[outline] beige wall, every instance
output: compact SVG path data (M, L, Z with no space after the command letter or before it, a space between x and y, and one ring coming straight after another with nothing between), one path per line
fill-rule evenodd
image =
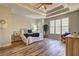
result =
M35 20L22 16L14 14L12 14L12 26L11 24L12 28L12 33L14 31L18 31L22 28L24 28L28 29L29 28L31 24L35 24Z
M77 32L78 36L79 34L79 11L75 12L69 14L69 19L70 23L69 21L70 25L69 23L70 27L69 29L71 33L76 32Z
M11 36L14 30L15 31L19 31L20 28L26 28L27 29L30 25L34 23L35 25L35 20L27 18L27 17L22 16L14 14L11 13L11 9L8 8L0 5L0 19L4 19L7 20L7 28L3 29L0 29L0 47L11 45Z
M38 30L38 32L42 32L43 34L43 31L44 19L38 19L37 18L36 23Z
M5 19L6 20L8 24L7 23L7 28L3 29L0 29L0 46L10 45L11 39L10 41L11 30L10 32L11 25L10 27L11 21L11 15L10 11L12 11L10 9L3 6L0 6L0 20L3 19Z
M75 11L75 12L70 13L58 16L52 18L46 19L43 21L49 25L49 21L52 20L59 19L57 18L69 17L69 30L71 33L76 32L79 34L79 24L78 26L79 22L79 11ZM60 35L54 34L50 34L50 31L48 31L49 38L56 39L60 40L61 39Z

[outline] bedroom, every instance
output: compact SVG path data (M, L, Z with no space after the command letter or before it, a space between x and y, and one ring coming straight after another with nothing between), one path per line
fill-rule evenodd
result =
M73 3L69 4L63 3L65 4L57 3L53 3L49 5L46 4L46 9L43 7L45 6L38 8L34 5L37 5L39 7L41 3L37 4L32 3L26 4L28 3L23 4L19 3L11 3L13 4L5 3L0 3L0 21L3 20L6 22L1 22L0 25L0 48L1 46L0 51L1 49L0 54L1 55L40 55L49 56L47 55L54 56L62 56L66 55L65 47L65 43L61 42L61 35L66 32L70 32L72 35L75 31L78 36L79 30L78 32L79 28L78 25L79 19L78 21L79 17L79 13L78 9L79 4L75 3L74 5ZM35 39L37 40L37 39L37 38L29 37L25 43L22 41L20 43L20 40L23 40L18 36L16 38L16 35L24 34L24 32L28 32L28 29L32 29L32 31L38 33L36 32L42 33L42 34L41 38L39 38L38 40L41 39L46 40L44 41L36 42L32 44L31 42ZM47 36L46 38L43 38L44 36L43 25L46 24L50 27L49 28L47 32ZM15 35L14 40L11 39L13 34ZM64 28L63 23L67 23L66 24L65 30ZM18 41L18 43L16 42L12 43L10 43L14 41ZM29 45L27 45L27 47L26 46L26 43L29 43ZM37 48L32 48L31 50L31 47L35 47ZM65 19L67 21L62 21ZM28 49L25 50L25 48L27 48L28 47ZM46 48L51 47L48 49ZM3 24L4 23L6 24ZM53 40L54 39L56 40ZM12 45L14 46L11 46ZM53 48L55 49L52 49ZM56 50L58 51L55 51Z

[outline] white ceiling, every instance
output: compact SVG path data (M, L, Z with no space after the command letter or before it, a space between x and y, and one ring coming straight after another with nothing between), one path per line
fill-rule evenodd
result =
M41 9L43 8L36 9L35 7L39 6L39 2L38 4L36 3L16 3L18 4L14 3L2 3L4 4L0 4L1 5L11 8L12 12L13 13L24 16L34 19L36 19L45 18L46 16L46 12L47 12L54 9L55 8L61 5L65 6L63 7L65 8L69 8L69 11L73 11L79 9L79 4L77 3L69 3L71 4L67 3L69 4L65 3L61 4L57 3L53 3L53 4L47 7L47 10ZM53 11L52 10L52 12L53 12Z
M11 4L7 3L2 3L4 4L0 4L1 5L11 8L12 13L13 13L24 16L29 17L33 19L44 18L45 17L45 13L42 13L42 12L31 9L28 5L26 6L19 4L11 3L13 4L9 3Z

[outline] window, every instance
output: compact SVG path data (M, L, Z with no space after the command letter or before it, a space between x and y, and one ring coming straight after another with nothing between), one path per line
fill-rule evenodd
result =
M50 21L50 33L53 34L54 34L54 21Z
M68 18L63 18L62 21L62 34L64 34L64 33L69 31L69 23Z
M69 21L68 17L60 19L50 21L50 34L62 34L69 31Z
M56 34L61 34L61 25L60 21L62 20L59 19L57 20L56 21Z

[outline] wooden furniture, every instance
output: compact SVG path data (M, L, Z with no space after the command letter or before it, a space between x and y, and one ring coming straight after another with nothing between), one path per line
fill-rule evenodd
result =
M65 42L65 36L63 35L61 35L61 41L64 42Z
M73 35L65 37L66 43L66 55L69 56L79 56L79 36L74 36Z

